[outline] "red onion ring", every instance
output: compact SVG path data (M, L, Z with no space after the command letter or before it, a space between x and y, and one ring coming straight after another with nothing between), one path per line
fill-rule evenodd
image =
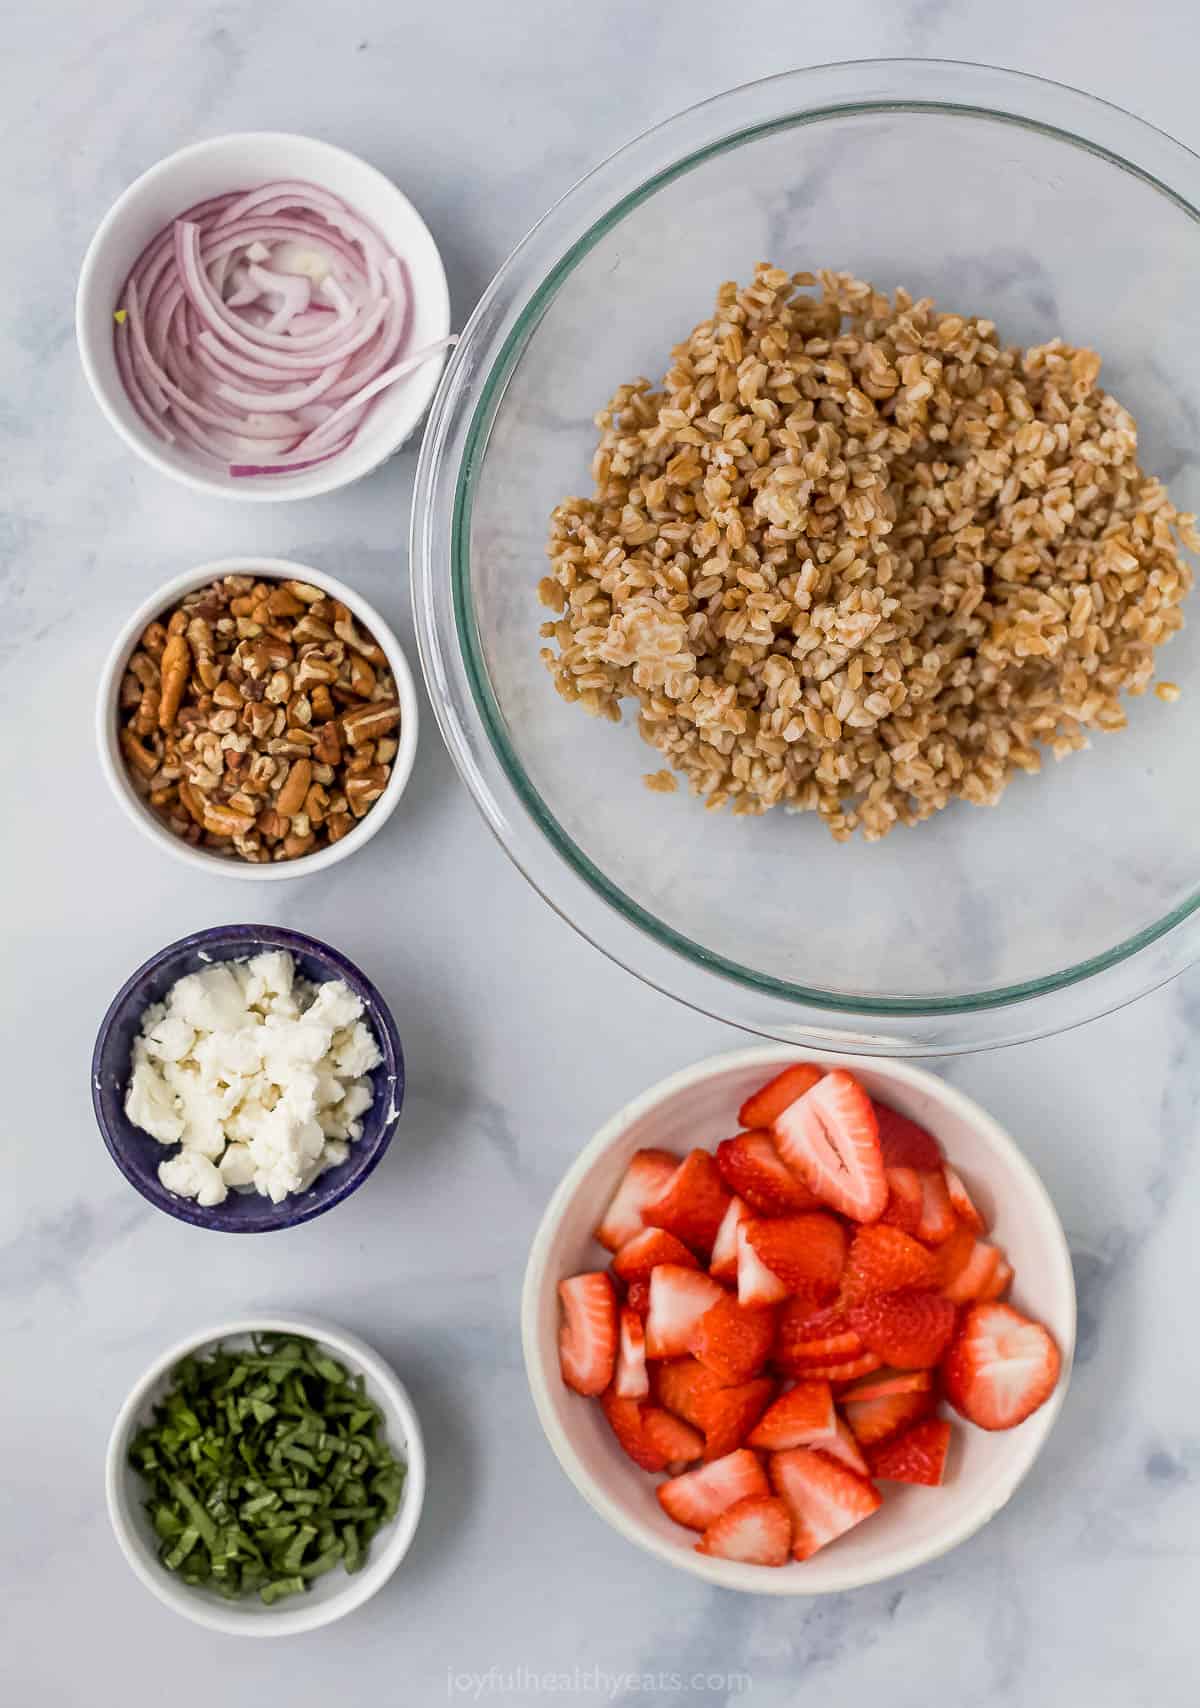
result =
M207 199L188 210L153 238L137 259L119 295L113 338L118 371L135 412L153 434L220 463L235 477L292 474L324 462L351 445L376 396L457 340L449 338L405 354L413 314L406 270L375 229L333 194L311 184L283 181Z

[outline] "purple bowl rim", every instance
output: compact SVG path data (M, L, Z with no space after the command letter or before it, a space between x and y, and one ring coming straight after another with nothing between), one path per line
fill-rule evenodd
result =
M397 1126L406 1087L405 1063L400 1038L390 1009L376 986L349 957L322 940L287 927L261 924L236 923L204 928L169 943L137 967L112 998L99 1027L91 1059L91 1100L96 1122L110 1156L127 1182L154 1208L192 1226L219 1233L246 1234L284 1231L314 1219L344 1201L368 1179L389 1147ZM384 1063L394 1067L393 1096L398 1095L395 1120L386 1122L373 1150L357 1173L326 1197L305 1206L306 1193L299 1195L297 1209L281 1220L259 1221L253 1213L238 1224L225 1226L214 1223L198 1203L163 1191L163 1201L146 1190L142 1181L127 1166L122 1147L116 1142L103 1111L101 1099L101 1062L107 1041L122 1004L143 980L180 952L228 942L239 943L257 941L265 947L285 949L329 961L343 978L347 974L360 985L375 1008L383 1031Z

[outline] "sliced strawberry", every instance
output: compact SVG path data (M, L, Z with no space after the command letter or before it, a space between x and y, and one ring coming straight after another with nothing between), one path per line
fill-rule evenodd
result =
M980 1296L980 1301L989 1301L1001 1299L1006 1295L1012 1283L1014 1272L1007 1260L1001 1257L991 1281L984 1292Z
M770 1482L791 1513L793 1532L792 1552L796 1559L804 1560L878 1510L883 1501L871 1482L837 1458L818 1449L801 1447L772 1455L769 1465Z
M680 1165L680 1158L660 1149L642 1149L635 1153L595 1233L597 1241L611 1251L616 1252L644 1227L642 1213L646 1205L661 1193Z
M926 1486L941 1486L946 1458L952 1431L951 1423L943 1419L927 1418L867 1454L872 1477Z
M917 1228L917 1236L924 1244L939 1245L952 1236L959 1224L951 1203L944 1176L940 1168L935 1171L921 1172L919 1176L922 1189L922 1206L921 1219Z
M934 1248L938 1274L937 1285L943 1289L952 1284L973 1256L977 1242L974 1233L962 1224L957 1224L950 1236Z
M698 1553L760 1566L781 1566L787 1563L791 1551L792 1527L788 1506L781 1500L768 1494L747 1496L722 1513L709 1527L696 1547Z
M752 1219L743 1224L745 1242L749 1244L758 1258L783 1285L788 1294L801 1296L819 1302L828 1302L835 1296L846 1260L847 1241L843 1224L827 1212L819 1211L771 1219ZM741 1293L741 1275L739 1270L739 1297Z
M888 1192L874 1108L864 1088L846 1070L836 1069L823 1076L812 1089L778 1116L773 1129L776 1144L785 1163L830 1207L858 1222L876 1221L886 1207Z
M759 1378L746 1383L718 1389L700 1402L701 1424L705 1434L704 1458L708 1461L720 1458L743 1444L775 1394L776 1384L768 1378Z
M749 1446L774 1451L823 1442L836 1436L836 1418L830 1385L824 1381L798 1382L769 1406L747 1438Z
M843 1410L848 1424L860 1446L866 1448L887 1440L928 1415L935 1405L935 1398L930 1389L913 1392L895 1392L879 1396L859 1399L848 1395L843 1397Z
M750 1211L743 1201L735 1196L731 1201L719 1228L713 1245L709 1271L713 1278L726 1283L736 1283L738 1275L738 1261L737 1230L741 1223L749 1219Z
M743 1103L737 1116L742 1127L750 1130L771 1128L778 1117L790 1105L812 1088L822 1076L821 1070L811 1064L797 1063L785 1069Z
M987 1228L985 1220L973 1201L960 1176L949 1164L943 1164L943 1174L952 1208L959 1222L965 1225L978 1235L985 1233Z
M902 1167L922 1172L940 1169L942 1162L941 1149L937 1141L925 1128L886 1105L876 1102L875 1109L878 1123L879 1139L885 1163L889 1167Z
M699 1268L697 1257L673 1235L658 1228L644 1228L616 1252L611 1265L613 1272L627 1284L648 1280L653 1269L662 1264L671 1264L694 1268Z
M665 1229L707 1261L730 1198L710 1152L698 1148L692 1150L680 1165L660 1193L641 1210L646 1225Z
M858 1228L851 1243L842 1284L842 1298L848 1303L878 1293L893 1292L907 1287L934 1288L939 1282L939 1271L936 1257L917 1240L894 1227L876 1224Z
M644 1438L651 1450L660 1456L664 1467L674 1474L697 1461L703 1452L704 1442L702 1435L694 1428L667 1410L653 1405L642 1405L642 1422Z
M938 1292L911 1290L871 1296L855 1303L848 1312L851 1323L869 1350L901 1369L931 1368L941 1358L954 1332L956 1313L954 1305Z
M877 1354L872 1352L864 1352L852 1359L844 1359L821 1363L812 1363L804 1366L803 1374L806 1379L827 1379L838 1390L847 1384L880 1368L884 1360Z
M645 1399L649 1392L649 1383L646 1365L644 1324L642 1318L628 1306L623 1306L619 1314L619 1341L614 1383L615 1392L620 1398Z
M783 1281L766 1266L749 1240L748 1234L752 1219L748 1219L739 1224L736 1234L737 1256L737 1294L739 1303L747 1307L773 1304L787 1298L787 1288Z
M563 1314L559 1332L560 1369L567 1385L581 1394L594 1396L603 1392L611 1382L617 1354L618 1329L616 1293L610 1276L604 1272L589 1272L561 1281L558 1288Z
M649 1279L634 1282L629 1285L626 1292L625 1303L626 1307L636 1312L644 1321L648 1314L650 1289Z
M1061 1366L1060 1353L1048 1329L1005 1304L990 1302L971 1305L964 1312L943 1366L944 1389L951 1404L970 1421L987 1430L1008 1429L1021 1423L1047 1400L1057 1384Z
M770 1131L754 1131L740 1134L719 1144L715 1156L717 1167L729 1190L742 1198L757 1216L785 1215L821 1208L821 1201L786 1166L776 1148Z
M820 1450L837 1460L864 1477L868 1476L868 1467L857 1441L843 1417L838 1417L836 1426L837 1432L834 1438L821 1442Z
M915 1235L922 1217L923 1195L920 1178L916 1170L905 1166L888 1166L885 1170L888 1187L888 1201L880 1220L884 1224L894 1226L911 1235Z
M773 1358L777 1365L802 1376L806 1364L853 1359L865 1350L861 1338L850 1325L843 1310L836 1306L814 1309L805 1300L787 1300L780 1310Z
M970 1257L949 1282L944 1282L942 1290L947 1299L959 1304L984 1299L1001 1262L1000 1250L986 1241L975 1239Z
M602 1410L619 1443L628 1456L644 1470L655 1472L692 1463L699 1455L703 1445L701 1436L676 1417L661 1409L635 1399L621 1398L610 1388L600 1398Z
M931 1393L935 1386L933 1371L926 1369L905 1372L881 1369L844 1390L838 1403L882 1398L898 1394Z
M721 1390L724 1385L720 1378L691 1356L657 1363L650 1372L652 1394L658 1403L697 1428L704 1429L705 1406L710 1397Z
M725 1457L686 1472L657 1486L655 1493L665 1512L677 1523L702 1532L723 1512L740 1500L753 1495L769 1494L770 1488L760 1461L754 1453L740 1448Z
M700 1319L711 1306L726 1295L720 1285L698 1269L672 1264L657 1266L650 1276L649 1312L646 1321L646 1354L648 1358L665 1358L683 1355L689 1351L691 1338Z
M769 1355L775 1334L775 1312L769 1307L745 1307L730 1295L725 1295L709 1307L700 1319L689 1342L688 1350L703 1364L731 1386L746 1381L760 1372Z

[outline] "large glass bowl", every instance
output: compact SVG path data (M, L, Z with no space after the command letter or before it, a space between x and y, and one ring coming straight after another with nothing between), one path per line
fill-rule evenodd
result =
M548 514L563 495L588 491L594 413L624 379L664 373L670 348L710 311L717 284L768 258L792 270L830 266L994 319L1008 342L1035 343L1057 335L1103 353L1104 381L1139 418L1142 464L1165 479L1182 508L1200 508L1200 159L1123 111L1062 86L970 64L892 61L811 68L743 87L681 114L620 151L558 203L503 267L472 318L433 408L419 467L411 559L418 633L433 704L455 761L504 848L549 902L595 944L649 982L714 1015L770 1036L897 1053L951 1053L1053 1032L1119 1005L1178 972L1200 949L1200 810L1195 703L1200 619L1167 646L1159 670L1183 686L1182 704L1130 700L1130 728L1012 785L994 809L959 804L878 844L835 845L815 816L707 814L688 794L651 795L641 777L661 763L628 718L619 730L560 700L539 657L537 582L544 573Z

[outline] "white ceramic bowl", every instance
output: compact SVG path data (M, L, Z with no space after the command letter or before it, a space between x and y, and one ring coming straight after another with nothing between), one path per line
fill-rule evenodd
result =
M120 1550L144 1585L165 1604L197 1624L234 1635L272 1637L301 1633L336 1621L366 1602L388 1581L409 1548L419 1520L425 1492L425 1453L420 1423L404 1385L372 1349L355 1336L314 1318L282 1316L235 1320L189 1335L162 1353L137 1381L117 1416L109 1440L106 1464L106 1496L109 1515ZM255 1595L232 1603L205 1587L185 1584L158 1562L157 1541L143 1509L147 1485L128 1461L128 1450L135 1431L150 1419L154 1404L168 1391L170 1372L183 1357L222 1342L244 1343L255 1333L276 1332L312 1338L352 1372L364 1375L369 1395L383 1411L390 1446L408 1465L400 1507L394 1519L374 1537L366 1564L352 1576L339 1567L317 1579L305 1595L268 1608Z
M97 702L97 739L102 769L119 804L137 827L160 847L197 869L238 879L273 881L307 876L347 858L374 836L394 811L411 775L418 741L419 713L415 682L399 641L375 608L345 584L313 567L282 559L239 557L207 563L173 578L142 603L124 625L113 646L101 674ZM342 840L292 860L255 864L193 847L172 834L134 790L119 744L118 699L126 666L145 627L187 592L232 574L248 574L260 579L296 579L311 583L346 605L384 651L396 682L401 713L397 751L385 792Z
M375 168L346 151L317 139L287 133L249 132L222 136L191 144L154 165L123 192L102 221L85 255L76 292L76 332L83 368L101 410L124 441L152 466L200 492L252 502L275 502L307 497L344 487L372 471L403 444L420 421L436 389L445 358L443 352L377 396L350 446L337 456L312 469L284 477L234 478L218 465L151 435L127 397L116 363L113 344L113 315L123 283L142 249L175 217L210 196L284 179L311 182L334 193L374 225L408 270L415 305L407 349L415 351L448 335L450 328L449 294L440 254L424 221L401 191Z
M915 1568L965 1541L1007 1502L1036 1458L1061 1408L1069 1379L1075 1333L1075 1286L1066 1238L1046 1188L1010 1137L972 1101L925 1071L905 1064L834 1053L767 1047L713 1057L662 1081L616 1114L587 1145L556 1190L533 1242L522 1294L522 1333L527 1372L539 1418L560 1464L585 1499L618 1532L671 1565L723 1587L764 1594L805 1595L851 1590ZM749 1093L795 1059L850 1068L874 1095L931 1129L962 1176L1016 1269L1013 1302L1046 1322L1062 1351L1062 1376L1052 1398L1016 1430L991 1434L963 1422L957 1427L947 1483L937 1490L889 1485L881 1511L808 1561L772 1570L703 1556L694 1552L696 1537L666 1517L654 1496L655 1482L620 1450L597 1403L568 1391L559 1374L557 1284L564 1276L605 1265L610 1257L590 1236L635 1149L651 1144L684 1153L698 1144L710 1149L737 1130L736 1110Z

